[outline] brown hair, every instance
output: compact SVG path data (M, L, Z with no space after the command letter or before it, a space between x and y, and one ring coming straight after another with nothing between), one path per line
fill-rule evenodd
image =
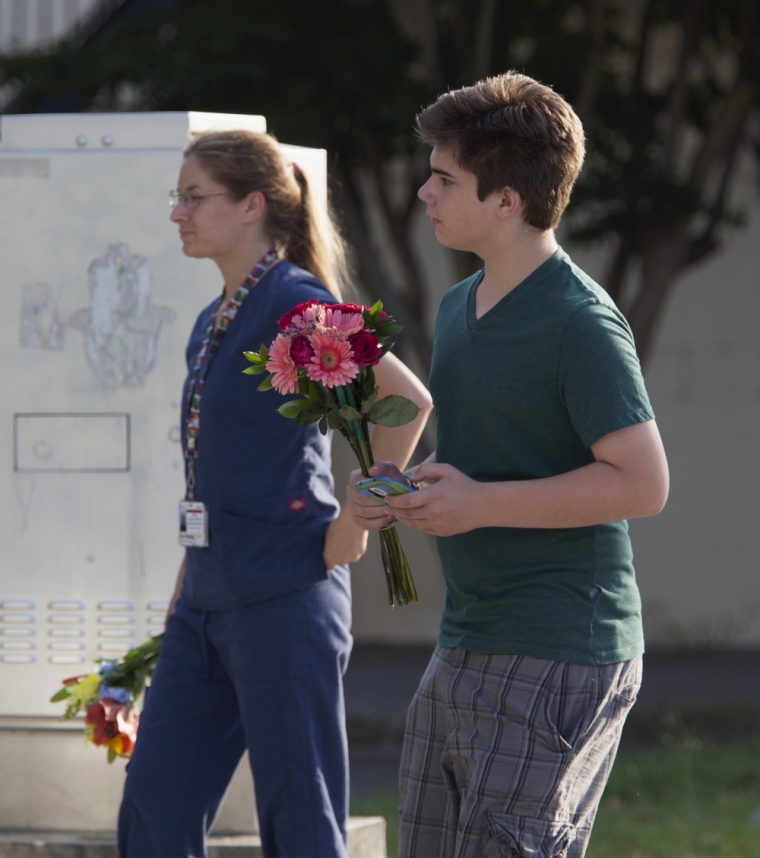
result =
M452 149L458 165L477 177L478 198L482 201L492 193L509 186L518 192L523 202L523 217L528 224L542 230L555 229L568 203L573 185L581 169L585 151L583 127L571 106L550 88L527 76L511 71L501 75L484 79L471 86L447 92L417 116L417 134L425 144Z
M201 133L185 148L184 157L196 157L213 178L225 187L238 201L254 191L261 191L267 202L265 230L277 250L287 259L322 280L333 295L340 299L348 283L345 245L330 212L323 209L315 199L305 174L297 165L288 163L272 135L240 130Z

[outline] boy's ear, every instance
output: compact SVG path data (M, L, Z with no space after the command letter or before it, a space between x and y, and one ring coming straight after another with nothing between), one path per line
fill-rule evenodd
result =
M497 217L502 218L508 218L521 213L523 201L518 191L508 186L501 190L497 212Z

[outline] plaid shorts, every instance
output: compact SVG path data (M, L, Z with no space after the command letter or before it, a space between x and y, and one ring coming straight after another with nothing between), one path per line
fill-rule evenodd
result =
M400 770L401 816L400 858L465 858L476 856L511 858L583 858L597 809L617 751L624 720L641 686L641 657L617 664L588 666L521 656L481 654L458 648L437 647L409 708Z

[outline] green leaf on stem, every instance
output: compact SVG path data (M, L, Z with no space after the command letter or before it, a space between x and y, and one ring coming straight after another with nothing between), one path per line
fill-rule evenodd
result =
M324 390L320 384L312 380L308 380L308 395L311 400L322 405L326 405L326 399Z
M243 353L245 357L249 362L256 363L260 361L260 356L258 352L248 351L244 351Z
M326 435L328 427L326 418L322 417L319 422L319 429L322 435Z
M297 425L307 425L315 423L323 417L323 413L311 410L303 410L296 414L294 419Z
M376 317L380 314L383 308L383 302L379 299L370 309L371 314Z
M375 374L372 366L368 366L362 371L362 375L360 376L363 389L363 394L360 398L369 398L375 390L376 386Z
M265 378L259 385L257 389L259 391L266 391L272 389L272 376L271 374Z
M381 338L385 338L397 335L403 331L403 327L392 321L386 319L377 326L375 330L376 335Z
M242 370L243 374L253 375L257 375L268 371L265 366L258 364L251 366L246 368Z
M367 416L370 422L388 427L397 427L408 423L415 419L419 411L419 407L405 397L398 395L389 395L378 401L371 408Z
M296 417L296 415L303 411L310 410L312 403L307 399L294 399L283 403L277 410L282 416L291 419Z
M113 763L117 756L115 750L111 747L108 748L107 756L108 762L109 764Z
M50 702L54 703L62 701L66 699L68 695L68 688L64 686L50 698Z
M361 407L361 411L362 415L367 415L373 406L377 398L379 391L379 387L375 387L369 397L362 403Z
M331 429L335 430L339 428L340 424L340 420L338 416L334 411L331 410L327 412L327 421Z
M350 406L346 405L340 407L339 412L341 418L350 421L360 421L362 417L361 413L356 409Z

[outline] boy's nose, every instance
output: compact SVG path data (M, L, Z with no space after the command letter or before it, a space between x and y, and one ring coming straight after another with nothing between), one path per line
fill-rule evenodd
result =
M428 181L420 187L417 194L419 199L429 205L435 205L435 199L429 187L430 183L430 178Z

